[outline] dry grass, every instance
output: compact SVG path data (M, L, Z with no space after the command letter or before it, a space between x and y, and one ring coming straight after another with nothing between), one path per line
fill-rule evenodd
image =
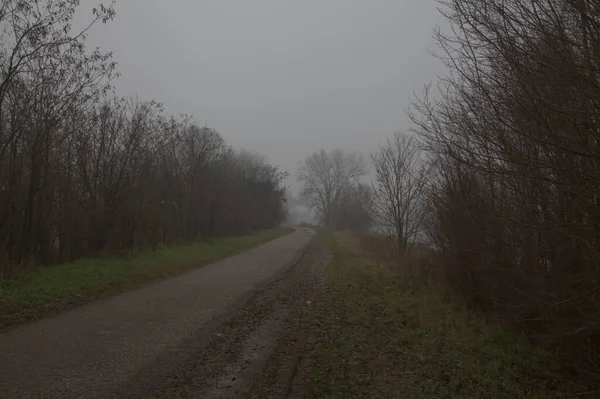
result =
M426 245L417 243L411 245L404 251L399 250L398 242L394 237L390 236L370 234L360 234L345 232L343 235L346 242L350 241L357 247L363 249L365 254L371 257L375 261L389 266L401 272L407 278L415 279L421 282L434 282L436 279L435 269L436 259L436 253Z
M441 290L432 285L420 284L409 278L398 268L375 260L373 255L358 248L357 238L344 234L337 234L329 239L334 258L327 268L325 292L316 307L316 323L319 327L319 337L310 385L311 398L556 398L569 397L556 372L556 360L552 355L533 345L521 336L514 335L484 322L457 305Z

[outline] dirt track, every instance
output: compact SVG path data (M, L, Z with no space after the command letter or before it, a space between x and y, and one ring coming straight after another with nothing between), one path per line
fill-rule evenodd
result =
M310 310L311 302L319 286L322 269L328 255L320 245L311 245L315 232L307 229L299 229L293 233L236 256L171 279L33 323L17 326L0 333L0 398L87 398L174 397L223 398L252 397L260 398L301 396L304 386L302 373L306 362L300 355L306 345L310 345L300 323L302 313Z

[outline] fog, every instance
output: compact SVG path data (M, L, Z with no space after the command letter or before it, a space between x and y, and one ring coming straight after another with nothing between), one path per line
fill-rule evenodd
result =
M289 183L293 191L298 190L294 175L298 163L308 154L321 148L355 150L368 154L389 134L409 127L405 111L409 98L441 70L440 62L429 54L435 49L431 31L442 19L433 0L313 0L293 1L271 0L169 0L120 0L115 3L116 19L106 25L94 26L89 36L89 46L113 51L121 76L114 84L118 95L138 95L143 100L161 101L169 113L192 113L199 123L215 128L234 146L259 151L290 174ZM84 0L79 11L81 17L90 15L98 0Z
M485 396L588 397L600 392L600 173L600 1L535 0L0 0L0 351L8 356L0 365L0 397L142 397L187 396L322 397L334 391L344 396L395 396L401 383L407 397ZM413 109L417 127L405 111L430 83L433 91ZM371 339L361 346L359 368L355 349L336 342L360 342L367 334ZM439 24L446 35L437 35L440 50L432 36ZM453 365L452 372L439 374L440 364ZM249 352L264 361L247 363Z

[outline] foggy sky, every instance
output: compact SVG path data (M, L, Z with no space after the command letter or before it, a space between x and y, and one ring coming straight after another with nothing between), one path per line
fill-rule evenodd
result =
M143 100L161 101L168 112L193 114L196 120L218 130L230 144L264 153L271 162L292 173L289 183L296 192L295 170L299 161L320 148L331 149L359 150L367 156L386 136L410 126L404 112L410 97L443 70L439 62L429 54L435 49L431 31L442 19L433 0L118 0L115 6L117 13L114 22L94 27L89 37L89 46L113 51L121 76L115 83L117 95L138 95ZM88 16L99 0L84 0L78 13Z

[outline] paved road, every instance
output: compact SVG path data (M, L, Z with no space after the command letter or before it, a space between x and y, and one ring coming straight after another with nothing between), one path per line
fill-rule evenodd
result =
M253 292L279 276L296 261L314 236L314 230L299 229L290 234L238 255L171 279L32 323L16 326L0 333L0 398L54 398L129 397L123 392L119 393L116 387L135 386L136 379L144 380L144 371L175 354L182 343L201 333L211 321L237 308Z

